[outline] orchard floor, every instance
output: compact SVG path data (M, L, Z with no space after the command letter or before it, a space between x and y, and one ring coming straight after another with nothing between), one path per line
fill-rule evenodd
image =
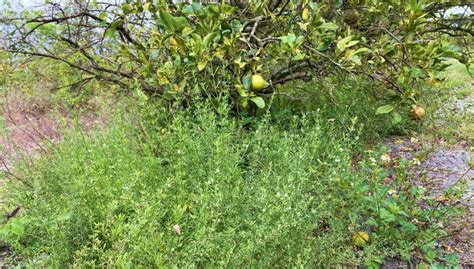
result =
M402 158L414 160L419 164L410 171L413 184L425 187L434 197L441 197L442 191L462 181L467 185L467 191L461 201L469 206L469 212L464 218L457 220L449 227L450 236L436 243L440 252L448 253L456 253L462 268L474 268L474 130L474 79L467 79L466 84L452 89L451 98L435 111L428 124L427 132L413 137L393 137L384 142L391 160ZM408 262L387 262L386 268L411 268Z
M413 183L424 187L435 196L445 189L461 180L466 180L468 184L468 191L462 201L470 206L470 213L450 228L452 235L444 240L437 243L439 250L446 253L455 252L464 268L474 268L474 169L473 165L474 161L474 80L468 82L467 90L462 87L463 93L458 95L446 101L444 106L433 112L436 116L433 121L425 123L433 125L435 130L443 130L446 135L428 131L422 135L414 135L410 137L393 137L386 140L384 144L391 159L402 157L420 162L411 172L414 178ZM4 131L0 136L0 170L10 174L12 162L19 158L28 158L42 153L44 143L53 143L61 139L61 123L56 114L33 108L19 99L3 105L2 116L0 126ZM80 121L80 125L87 129L94 125L104 125L107 119L94 116L84 117ZM415 268L414 264L395 260L386 262L383 268ZM9 248L0 243L0 268L9 267L3 263L5 257L9 255ZM9 214L12 209L5 209L0 206L3 215ZM451 120L453 116L460 120L456 121ZM418 258L414 257L415 264Z
M419 155L427 156L419 161L419 165L410 172L414 175L413 183L423 187L429 191L434 197L442 197L441 192L462 180L467 182L468 186L467 191L461 202L468 204L470 208L468 215L461 219L455 221L453 225L449 227L450 232L450 236L441 241L437 242L437 247L439 251L447 254L455 252L457 255L461 264L467 268L474 268L474 202L473 198L474 192L474 171L471 166L470 162L474 159L474 155L472 149L468 147L464 140L454 145L449 145L442 139L431 141L416 139L402 138L393 138L386 142L389 154L393 160L402 156L407 159L412 160ZM407 268L408 264L397 262L401 267L388 266L390 261L385 268Z

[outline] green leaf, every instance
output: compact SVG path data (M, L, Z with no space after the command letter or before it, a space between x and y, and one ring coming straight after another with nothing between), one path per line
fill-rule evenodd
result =
M356 55L355 55L351 57L351 61L355 63L355 64L361 66L359 65L363 65L362 64L360 57Z
M392 105L383 105L385 106L381 106L376 109L376 113L375 114L377 115L390 113L394 108Z
M356 45L360 42L358 40L354 40L352 41L353 36L351 35L340 40L337 44L337 46L338 50L342 52L346 50L346 49Z
M122 23L122 20L119 20L112 22L107 30L105 34L105 37L110 37L116 32L116 28Z
M175 29L174 28L174 21L173 16L169 13L165 11L160 10L159 13L159 17L161 21L161 23L160 24L169 30Z
M198 70L201 71L206 67L207 63L207 61L205 60L201 60L203 61L199 61L198 64Z
M358 41L350 41L350 42L346 44L345 48L348 48L358 44L360 42Z
M12 222L11 225L11 232L16 235L19 236L23 235L24 233L24 228L23 223L19 222Z
M357 55L357 54L371 51L369 48L363 47L364 48L360 48L355 51L354 54Z
M298 21L298 24L303 31L307 31L307 29L310 24L309 22L305 23L299 23Z
M218 34L216 32L212 32L212 33L207 34L203 41L205 46L208 47L209 47L214 40L217 36Z
M330 22L329 23L325 23L321 24L318 28L323 30L327 30L332 31L339 29L338 28L337 24Z
M10 225L6 224L8 225L3 225L0 229L0 235L6 236L11 233L11 229Z
M242 23L238 20L235 19L231 21L230 26L233 32L240 32L243 28L243 27Z
M338 8L342 6L344 2L343 0L336 0L334 1L336 6L337 8L338 6Z
M345 50L347 43L351 42L352 36L348 36L344 38L339 41L338 40L337 47L341 52Z
M99 16L100 19L102 20L106 20L107 16L107 13L105 12L101 12Z
M209 14L214 15L218 15L220 14L220 10L219 5L211 4L209 5L207 5L206 8Z
M298 61L304 59L305 57L305 55L301 53L297 53L293 58L293 59ZM266 87L269 85L265 86Z
M151 3L149 1L147 4L146 2L143 6L143 10L145 11L148 11L150 7Z
M111 29L116 30L118 26L122 23L122 20L116 20L118 21L113 21L115 22L111 23L109 29Z
M243 81L243 85L246 90L250 90L251 86L251 75L249 75L251 74L247 75L243 78L242 83Z
M383 221L388 223L396 221L396 216L394 215L384 208L381 208L380 211L380 217L381 217Z
M401 115L397 112L393 112L392 115L392 124L394 125L398 125L402 120L402 119Z
M182 33L181 33L183 37L185 37L189 35L189 34L193 32L193 29L190 27L185 27L182 31Z
M174 17L173 19L173 23L174 29L180 32L181 31L185 28L188 27L190 27L190 25L188 21L185 17Z
M419 264L416 266L418 269L429 269L430 267L431 266L426 263L423 262Z
M127 3L123 3L121 7L124 13L128 13L132 11L133 10L133 6L131 6L131 5Z
M246 97L248 96L248 92L246 91L242 85L237 84L236 86L235 84L235 87L239 93L240 96L242 97Z
M245 98L241 99L241 104L244 108L248 107L248 98Z
M256 104L258 108L260 108L261 109L265 107L265 103L264 99L258 96L257 97L253 97L249 99Z
M280 39L281 40L283 44L290 43L294 43L296 40L296 36L293 34L289 34L285 36L281 36Z
M326 51L332 43L333 42L333 38L327 37L318 45L317 50L320 51Z
M318 11L320 9L320 5L318 3L314 2L311 1L309 4L310 8L315 11Z
M192 14L197 15L201 14L203 10L203 6L199 3L197 2L195 2L190 5L189 5L182 9L183 14L190 15Z

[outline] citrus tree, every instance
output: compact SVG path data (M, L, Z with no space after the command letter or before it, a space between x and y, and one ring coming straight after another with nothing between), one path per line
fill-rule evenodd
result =
M82 74L79 82L99 80L117 84L123 89L139 89L147 96L153 95L166 100L191 100L190 97L209 98L223 95L235 108L248 106L265 107L266 96L285 89L279 86L297 80L304 82L342 75L364 77L373 82L374 89L390 100L388 104L377 109L378 114L393 113L396 102L416 102L416 84L439 79L438 73L446 68L445 58L454 58L468 66L472 59L467 41L473 37L473 18L468 1L388 0L276 0L239 2L235 1L214 3L171 3L160 0L128 0L119 5L95 0L54 3L48 3L39 8L25 11L21 16L4 16L2 30L7 38L2 41L3 49L30 57L48 58L65 64ZM461 12L448 16L447 11L456 6Z

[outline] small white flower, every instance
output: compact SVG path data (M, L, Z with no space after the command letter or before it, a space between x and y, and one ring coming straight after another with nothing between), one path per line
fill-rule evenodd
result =
M397 194L397 191L393 189L390 189L388 192L389 195L393 195Z
M179 235L181 234L181 227L177 224L173 226L173 229L176 234Z
M380 160L381 158L382 163L387 163L391 162L391 158L389 154L388 153L384 153L386 154L381 155Z
M412 161L413 164L419 166L421 163L419 159L417 158L413 158Z

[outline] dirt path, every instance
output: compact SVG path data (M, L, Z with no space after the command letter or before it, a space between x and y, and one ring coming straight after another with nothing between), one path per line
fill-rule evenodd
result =
M445 253L456 253L463 268L474 268L474 154L473 150L474 132L474 84L471 84L470 95L459 98L453 98L435 112L437 123L443 122L440 126L447 126L453 130L443 130L443 131L461 135L450 139L442 138L436 134L430 138L417 138L395 137L388 140L384 143L392 159L402 158L419 161L418 166L413 169L412 173L413 183L424 187L434 196L440 195L445 190L457 184L465 184L467 190L461 202L469 206L469 212L460 220L455 221L449 229L457 233L444 241L437 242L437 247ZM398 266L387 266L387 268L401 268ZM460 119L455 122L454 117Z
M464 218L455 222L449 229L452 231L456 231L454 235L448 239L437 243L437 247L443 252L455 252L459 259L460 263L466 266L470 265L474 266L474 254L473 250L474 236L474 202L473 198L474 192L474 171L471 166L471 161L474 160L474 154L464 141L449 147L443 140L433 141L418 141L413 139L401 138L395 138L386 142L391 158L395 159L401 157L409 160L418 159L420 155L426 155L425 159L421 159L418 166L413 168L412 174L414 179L412 183L422 186L434 197L440 197L443 191L457 184L463 183L467 184L467 191L461 201L469 206L470 210Z

